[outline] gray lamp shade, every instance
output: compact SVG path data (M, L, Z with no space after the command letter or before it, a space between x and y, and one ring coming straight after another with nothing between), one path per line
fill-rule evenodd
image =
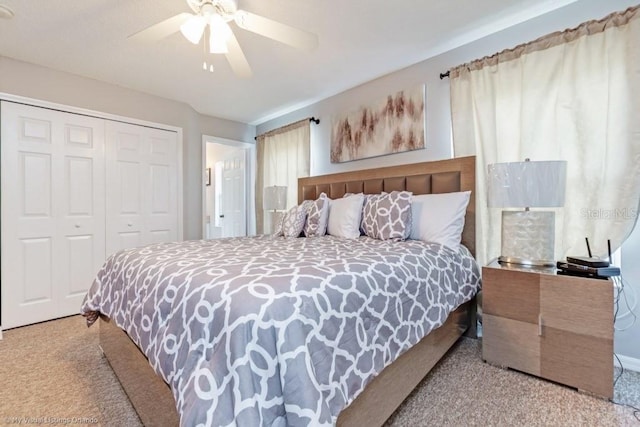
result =
M507 208L548 207L563 207L565 200L566 174L567 161L526 161L524 162L498 163L488 165L488 207Z
M282 210L286 209L287 197L287 186L270 186L264 188L263 193L263 210Z

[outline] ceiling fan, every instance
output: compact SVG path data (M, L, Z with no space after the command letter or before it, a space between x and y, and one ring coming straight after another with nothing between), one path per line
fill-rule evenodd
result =
M234 23L240 28L297 48L305 50L311 50L318 46L318 39L316 35L237 8L236 0L185 0L194 13L181 13L133 34L129 38L145 41L157 41L179 31L192 43L198 44L208 28L209 31L209 53L221 53L225 55L234 73L243 78L251 77L252 71L229 23Z

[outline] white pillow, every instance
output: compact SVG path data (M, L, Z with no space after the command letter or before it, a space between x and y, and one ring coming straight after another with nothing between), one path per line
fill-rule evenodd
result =
M356 194L354 195L330 201L329 215L327 227L327 233L334 236L353 239L360 237L360 225L362 209L364 198L364 194Z
M457 252L460 246L465 220L466 209L470 199L470 191L461 192L434 194L414 195L412 199L412 222L410 238L416 240L438 243L448 247Z

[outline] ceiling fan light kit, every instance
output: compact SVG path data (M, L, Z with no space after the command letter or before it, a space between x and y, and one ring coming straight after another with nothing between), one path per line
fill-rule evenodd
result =
M210 32L209 49L210 53L215 54L223 53L224 54L228 53L227 41L228 41L232 33L232 31L228 24L226 23L220 15L211 15L209 26Z
M198 44L201 38L207 24L206 18L202 16L193 16L180 26L180 30L183 36L189 41L194 44Z
M187 40L194 44L198 44L209 26L209 53L224 53L230 65L235 74L246 79L252 75L250 67L229 23L233 22L237 27L277 41L299 49L308 50L316 49L318 42L317 35L301 30L237 8L235 0L185 0L195 14L182 13L165 20L130 36L130 38L147 41L154 40L159 40L172 34L179 30Z

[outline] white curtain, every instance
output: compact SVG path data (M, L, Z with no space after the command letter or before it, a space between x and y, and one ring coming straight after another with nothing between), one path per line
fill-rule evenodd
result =
M574 29L549 35L530 43L450 70L454 150L456 156L477 155L477 261L484 263L500 255L500 238L501 210L487 208L486 176L488 163L530 160L564 160L568 161L565 207L556 210L556 257L586 254L585 237L589 238L594 255L606 255L608 238L614 249L619 247L632 231L638 215L640 192L640 16L639 6L597 21L587 22Z
M256 190L256 224L258 234L271 232L269 213L263 211L263 202L262 197L264 187L273 186L287 186L287 209L297 204L298 190L298 177L308 177L310 172L310 128L309 119L305 119L257 137L257 167Z

